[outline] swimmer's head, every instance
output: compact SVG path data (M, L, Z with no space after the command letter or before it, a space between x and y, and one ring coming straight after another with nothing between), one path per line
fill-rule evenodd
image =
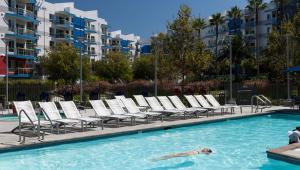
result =
M208 148L204 148L200 151L203 153L208 154L212 153L212 150Z

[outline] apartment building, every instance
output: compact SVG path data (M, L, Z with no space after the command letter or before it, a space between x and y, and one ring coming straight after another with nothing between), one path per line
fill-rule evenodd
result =
M0 37L2 41L0 41L0 54L6 54L5 48L7 44L8 48L8 57L9 77L14 78L28 78L32 77L34 70L34 66L37 61L39 56L47 56L47 52L54 46L59 43L66 43L80 49L84 56L89 56L91 61L99 60L106 55L107 51L108 37L108 29L107 22L103 19L98 17L98 10L88 11L83 11L76 8L74 2L66 3L50 3L43 0L1 0L0 3ZM6 73L6 65L5 56L1 55L0 62L0 74Z
M24 0L20 1L12 0L0 0L0 37L3 41L0 41L0 53L5 54L6 52L6 44L7 46L7 51L9 58L8 62L9 68L8 70L10 77L21 77L26 78L31 76L33 72L33 67L38 51L37 46L37 42L39 38L38 30L39 24L39 20L37 16L38 8L36 0ZM1 55L3 56L0 61L1 70L1 74L6 73L6 63L5 56Z
M110 32L109 34L111 38L109 39L109 43L111 47L109 50L110 51L116 52L120 52L124 53L128 55L131 61L135 61L133 60L140 56L140 46L139 41L140 43L140 37L133 34L122 34L122 32L121 30L117 30L117 31Z
M229 35L235 32L241 34L246 41L247 45L249 46L252 53L255 54L255 49L256 45L259 53L266 48L268 41L268 35L274 28L278 26L279 22L278 17L278 9L277 5L273 1L267 4L265 9L259 11L259 24L257 29L258 33L258 43L256 44L256 27L255 14L245 9L242 10L242 16L240 21L235 21L234 25L233 22L227 15L226 11L222 14L225 18L225 23L219 26L218 33L219 33L218 40L218 52L219 56L222 55L223 50L225 43L228 43ZM210 17L209 17L205 26L201 33L202 38L208 49L215 53L216 45L216 35L215 26L210 26L209 21ZM299 5L298 0L293 0L290 4L285 7L283 13L288 14L290 17L295 14Z

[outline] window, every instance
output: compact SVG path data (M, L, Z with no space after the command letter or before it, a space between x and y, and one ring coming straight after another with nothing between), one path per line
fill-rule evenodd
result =
M54 41L50 41L50 43L49 41L50 47L54 47Z
M9 41L8 46L8 51L10 52L14 52L14 41Z
M267 33L270 33L271 28L269 26L267 29Z
M55 20L55 16L53 14L49 14L49 17L50 21L54 21Z
M270 20L271 18L270 14L267 14L267 20Z
M53 28L49 28L49 30L50 36L54 36L54 29Z

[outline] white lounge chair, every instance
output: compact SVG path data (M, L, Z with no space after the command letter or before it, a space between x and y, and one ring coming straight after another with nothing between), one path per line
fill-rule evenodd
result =
M124 103L123 105L123 100L127 98L123 95L119 95L121 96L115 96L115 99L117 99L120 106L124 108L125 108Z
M123 108L123 107L120 106L118 100L116 99L111 99L109 100L105 100L109 107L112 111L114 115L120 115L131 116L131 123L132 125L135 124L135 118L145 118L148 116L144 114L131 114L126 112Z
M224 109L221 107L215 107L209 104L207 100L201 95L194 95L194 96L197 100L202 106L204 108L213 110Z
M169 116L177 114L177 115L180 114L180 115L183 114L183 111L178 110L176 109L177 110L171 109L173 110L164 109L161 105L157 99L158 98L152 97L145 97L146 100L149 104L151 108L151 111L155 112L159 112L165 114L163 115Z
M213 97L215 96L209 95L205 95L205 98L215 107L221 107L225 109L231 109L231 113L233 113L235 108L240 108L240 106L234 105L220 105L220 103Z
M138 104L138 106L143 107L150 107L146 100L145 99L143 95L133 95L133 96Z
M147 121L148 124L149 122L149 118L154 117L161 116L161 120L163 120L163 115L161 113L157 112L147 112L141 111L135 103L131 98L127 98L123 100L123 103L127 109L130 114L144 114L148 117L146 117Z
M56 106L54 102L39 102L39 106L41 107L41 110L44 115L47 119L52 122L56 122L57 124L56 129L57 127L57 131L59 134L59 126L61 123L64 127L64 133L66 133L66 125L74 125L80 123L80 121L72 119L66 119L68 118L63 119L61 116L59 111Z
M123 120L131 118L131 116L121 115L113 115L110 110L108 110L102 100L91 100L89 101L96 114L96 117L98 117L105 120L106 119L112 119L116 120L116 123L119 128L120 126L120 120Z
M51 124L55 122L51 122L46 120L39 120L39 118L38 118L31 102L32 101L20 101L16 102L13 102L14 105L17 113L19 117L19 125L10 132L14 133L18 128L19 132L19 140L21 143L21 129L24 128L30 128L35 134L36 130L39 134L40 132L40 127L44 127L48 126L51 128L51 132L53 131L53 127L57 126L55 125L57 124ZM23 142L25 142L25 138L24 136Z
M151 108L145 99L143 95L133 95L133 96L135 99L138 105L139 109L143 110L144 111L149 111Z
M187 115L195 112L195 110L191 111L190 109L189 111L187 110L179 109L175 107L174 106L170 100L169 101L168 97L164 96L159 96L157 97L164 108L168 110L175 110L182 113L184 116L184 118L185 120Z
M207 111L207 109L199 108L187 108L182 102L179 98L178 96L168 96L168 97L177 109L186 111L187 112L194 114L198 117L199 115L197 114L205 112L209 113Z
M191 106L194 108L202 108L202 107L197 100L193 95L184 95L184 96L190 105Z
M103 130L103 123L102 119L98 118L84 117L81 115L74 102L72 101L60 101L59 103L62 108L63 111L65 115L68 119L72 119L81 121L81 124L82 126L83 127L83 123L85 123L85 128L84 128L81 129L84 131L84 129L87 128L87 124L90 123L95 124L93 123L97 123L99 126L99 122L101 125Z

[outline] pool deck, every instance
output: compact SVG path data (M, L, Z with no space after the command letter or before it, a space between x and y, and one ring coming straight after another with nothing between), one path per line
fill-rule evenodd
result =
M133 126L125 125L122 122L122 126L118 128L113 126L105 126L103 131L100 127L98 128L89 128L86 132L81 132L80 128L70 128L66 134L63 133L63 129L60 134L56 134L46 133L44 141L39 141L36 136L26 137L26 140L24 144L18 143L18 135L14 134L10 132L13 128L17 126L17 122L0 121L0 153L5 152L31 148L41 147L66 143L77 141L90 140L95 139L115 136L122 135L140 133L150 131L193 125L204 123L215 122L222 121L230 119L236 119L248 117L252 116L263 115L268 114L275 111L287 111L291 109L287 107L275 106L271 107L273 108L264 109L263 112L251 113L251 108L249 107L243 108L243 114L241 114L239 108L234 114L216 115L207 117L195 118L183 120L182 119L170 120L164 121L162 122L158 120L151 123L147 124L141 121L137 121L137 125ZM290 151L291 152L284 151L285 154L293 155L298 158L300 163L300 150L296 152ZM94 115L93 111L89 110L81 112L86 115ZM267 153L283 153L279 150L272 150ZM296 146L300 148L300 144Z

